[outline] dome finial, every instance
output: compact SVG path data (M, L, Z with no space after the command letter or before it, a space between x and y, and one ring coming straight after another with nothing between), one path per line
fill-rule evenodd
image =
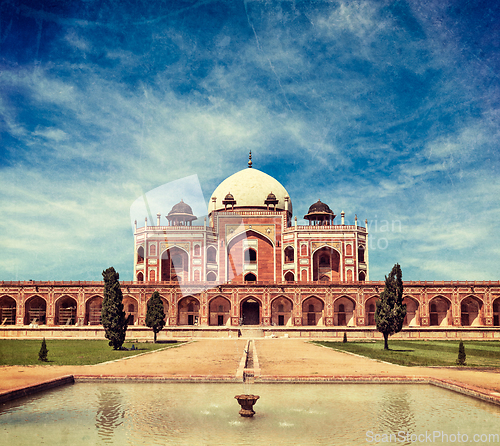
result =
M251 151L250 149L249 156L248 167L251 168L252 168L252 156Z

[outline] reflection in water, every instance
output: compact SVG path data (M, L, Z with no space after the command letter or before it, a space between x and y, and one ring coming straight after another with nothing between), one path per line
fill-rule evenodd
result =
M379 431L393 436L392 438L397 439L398 444L405 445L411 444L411 441L405 441L413 435L416 431L415 417L411 407L415 407L415 402L411 397L406 387L401 387L396 390L384 392L381 399L380 409L378 415L379 427Z
M110 442L113 436L114 431L122 424L125 413L125 409L123 403L123 399L119 388L112 386L101 386L98 391L97 400L96 426L98 431L98 435L107 442Z
M260 395L255 417L243 419L238 413L240 408L234 397L243 390L241 384L122 383L95 383L91 384L79 384L49 391L35 397L5 404L0 408L1 444L12 446L33 444L70 445L109 444L123 446L142 444L180 445L239 445L243 446L278 445L345 445L382 444L375 441L369 442L368 431L376 435L404 432L409 435L438 430L451 434L458 431L469 434L498 432L500 421L500 408L446 390L424 385L320 384L253 384L251 392ZM409 444L399 440L391 444Z

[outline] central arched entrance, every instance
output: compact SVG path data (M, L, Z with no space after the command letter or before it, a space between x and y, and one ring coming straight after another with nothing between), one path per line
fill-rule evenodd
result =
M241 308L241 321L242 325L260 325L260 306L261 306L259 301L253 298L249 298L242 303Z
M189 258L187 252L177 247L172 247L162 253L161 260L161 281L176 281L181 282L189 280L188 275Z

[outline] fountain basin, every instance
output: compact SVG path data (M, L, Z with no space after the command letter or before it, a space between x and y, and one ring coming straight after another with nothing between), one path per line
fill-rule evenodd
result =
M244 417L253 417L255 414L253 407L260 396L256 395L248 394L241 394L234 397L236 398L241 407L239 414Z
M16 446L39 444L84 446L91 444L111 446L134 446L138 444L161 444L167 446L229 445L234 446L287 446L300 444L306 446L330 445L343 446L370 444L392 444L403 445L428 444L412 441L413 436L436 432L449 435L469 435L467 443L472 444L473 435L497 434L500 423L500 407L437 387L421 384L252 384L252 392L260 396L256 417L240 417L233 399L243 390L240 383L149 383L141 382L112 383L92 382L65 386L0 405L1 444ZM398 440L391 443L375 441L385 435L396 435ZM488 437L489 444L500 444L500 440ZM435 444L446 442L436 440Z

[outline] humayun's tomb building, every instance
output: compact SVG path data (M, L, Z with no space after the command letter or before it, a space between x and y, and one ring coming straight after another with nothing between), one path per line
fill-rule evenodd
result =
M380 337L375 328L375 303L384 286L384 281L370 281L367 222L346 225L343 211L338 218L327 204L320 201L312 204L304 217L309 225L298 225L293 213L292 202L286 190L277 180L253 167L250 159L249 166L224 180L213 193L208 206L208 216L202 225L192 225L196 218L188 202L180 201L170 209L157 209L167 214L168 226L160 226L160 213L155 225L134 226L134 281L121 283L129 324L128 337L151 337L151 331L144 325L147 301L156 289L162 297L168 324L159 337L206 336L235 336L246 330L276 335L312 337L341 337L346 330L353 337ZM55 336L104 337L100 319L104 282L31 282L0 282L0 337L19 336ZM405 282L404 295L408 313L400 337L451 337L500 338L500 282Z

